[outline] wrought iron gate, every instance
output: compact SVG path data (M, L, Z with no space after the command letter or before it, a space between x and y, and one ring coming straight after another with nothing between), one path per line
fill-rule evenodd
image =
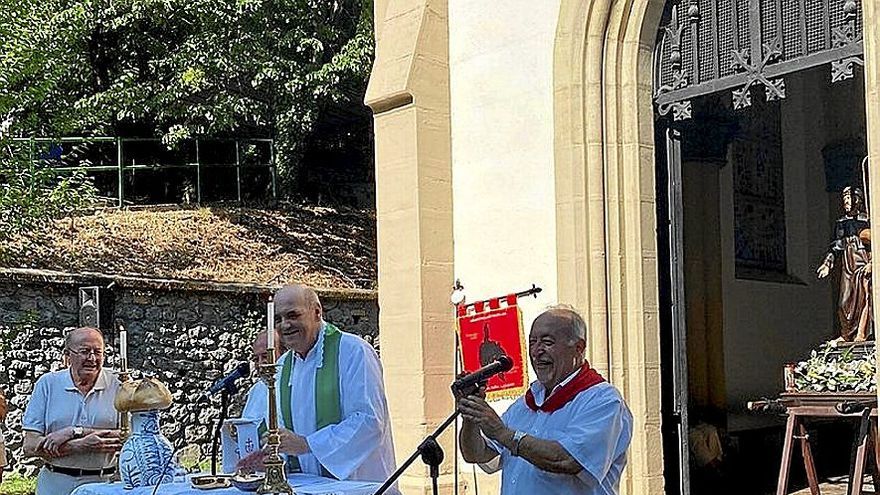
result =
M830 64L831 81L836 82L853 77L854 65L863 65L862 11L858 0L669 0L661 24L655 51L655 101L659 115L665 116L671 112L674 120L689 119L692 114L691 100L697 96L731 90L734 110L751 106L751 89L762 85L767 101L782 99L786 96L785 75L819 65Z

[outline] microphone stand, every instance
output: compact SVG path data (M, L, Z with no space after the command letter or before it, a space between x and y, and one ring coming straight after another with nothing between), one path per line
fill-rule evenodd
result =
M455 421L459 414L458 408L418 446L416 450L386 481L373 495L382 495L403 473L420 455L424 463L430 467L430 474L432 478L433 490L434 495L438 495L439 491L438 487L439 467L445 455L436 438L449 426ZM463 382L456 380L451 387L454 395L459 394L466 396L484 386L489 379L489 376L480 376L491 366L484 366L480 371L472 373L471 376L477 376L479 381L472 383ZM496 374L502 370L507 372L512 366L512 360L507 356L502 356L504 360L500 358L492 365L497 369L492 374Z
M229 402L229 396L237 392L237 387L234 381L229 381L221 390L221 398L220 415L215 430L212 441L211 464L211 475L216 477L218 451L223 424L227 418Z
M439 467L444 458L444 453L442 447L437 443L437 438L446 428L452 424L459 415L457 408L434 432L427 436L423 442L418 446L416 450L385 482L373 495L381 495L393 485L402 475L406 470L417 458L421 457L423 462L430 467L430 475L432 479L433 493L435 495L439 493L438 483L439 473Z
M459 414L457 408L442 424L423 440L416 450L385 482L373 495L382 495L399 479L406 470L417 458L421 457L424 463L429 466L432 480L433 494L438 495L439 491L438 485L439 467L444 457L444 453L436 438L449 426L455 421ZM531 296L537 297L538 293L543 291L533 283L531 288L514 294L517 298ZM471 308L476 303L466 303L453 301L457 310ZM462 290L463 286L456 280L455 290ZM458 346L458 338L456 334L456 346ZM480 387L481 383L475 385Z

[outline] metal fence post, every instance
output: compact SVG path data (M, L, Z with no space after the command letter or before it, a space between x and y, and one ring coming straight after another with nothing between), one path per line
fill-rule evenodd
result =
M32 136L29 141L29 170L30 174L28 187L29 191L33 192L33 186L35 182L34 178L35 170L36 170L34 152L34 139Z
M123 142L121 137L116 137L117 147L117 156L118 178L118 207L122 209L124 202L124 173L123 150Z
M273 199L277 199L276 173L276 169L274 143L274 138L270 142L270 171L271 177L272 193Z
M195 140L196 159L196 163L197 181L196 185L197 191L197 204L201 205L201 177L200 154L199 139Z
M239 146L240 142L237 138L235 141L236 179L237 195L237 199L240 204L242 202L241 187L241 179L240 156L240 150Z

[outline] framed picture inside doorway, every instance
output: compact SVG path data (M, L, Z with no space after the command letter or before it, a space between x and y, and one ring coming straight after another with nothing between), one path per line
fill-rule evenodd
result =
M756 98L758 104L740 113L740 131L731 144L731 157L733 172L734 245L736 277L740 278L776 281L787 278L784 172L782 150L780 107L779 102L761 102Z

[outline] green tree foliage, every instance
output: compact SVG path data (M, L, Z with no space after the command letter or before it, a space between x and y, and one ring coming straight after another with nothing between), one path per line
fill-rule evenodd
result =
M235 135L274 137L280 165L291 175L321 116L350 106L360 106L373 54L371 0L8 0L0 11L0 136L72 135L160 136L170 147L189 137Z
M25 231L37 228L47 219L68 215L72 212L93 206L97 203L97 192L92 182L82 170L60 175L45 167L36 166L10 152L8 146L4 146L4 160L0 161L1 168L0 173L0 242L8 240Z

